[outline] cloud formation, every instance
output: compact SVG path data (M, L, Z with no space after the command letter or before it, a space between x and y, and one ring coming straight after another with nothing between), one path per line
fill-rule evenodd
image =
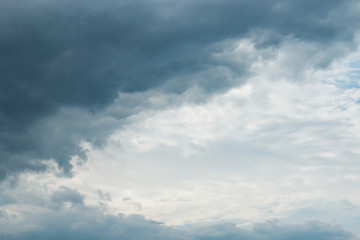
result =
M26 170L41 171L47 169L44 160L54 159L67 175L71 172L70 156L86 154L79 145L83 140L100 144L120 123L116 121L132 114L129 110L108 116L110 108L121 92L127 94L151 91L178 94L196 86L202 89L204 97L212 93L225 90L246 80L252 61L233 61L227 57L215 58L216 54L231 47L234 40L250 38L258 51L268 48L280 49L284 40L290 38L311 44L320 49L341 49L314 63L318 67L324 67L353 47L354 33L358 27L356 1L289 1L279 0L270 2L265 0L185 1L176 2L160 1L150 2L141 0L131 1L106 0L100 3L96 1L16 1L1 1L0 17L0 178L4 179L8 175ZM135 103L135 107L147 104L139 98ZM127 105L127 102L117 102L118 106ZM316 49L308 52L306 57L311 56Z
M354 240L359 232L359 162L360 127L359 54L359 2L355 0L186 0L176 1L154 0L78 0L19 1L3 0L0 4L0 239L6 239L186 239L241 239L264 240L281 239Z
M241 239L248 240L284 240L305 239L328 240L357 240L354 236L337 226L326 224L319 222L309 222L305 224L291 225L286 225L275 222L270 222L256 225L251 229L241 229L230 223L201 225L197 226L190 226L181 228L169 227L157 222L145 219L142 215L132 215L128 216L120 215L115 216L103 214L94 209L83 206L78 208L63 209L60 211L44 212L36 213L35 216L24 216L33 219L31 225L26 225L20 230L12 232L0 226L1 231L0 235L2 239L7 240L15 239L19 240L42 239L91 239L95 240L106 239L122 239L143 240L148 239L185 240L210 240L208 239L221 240ZM3 211L1 218L10 218ZM19 224L26 223L19 220ZM10 229L16 230L13 225Z

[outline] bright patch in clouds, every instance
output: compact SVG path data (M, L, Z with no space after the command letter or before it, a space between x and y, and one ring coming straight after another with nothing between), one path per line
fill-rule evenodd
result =
M74 177L70 179L58 178L55 182L53 175L30 175L21 181L29 182L14 188L27 189L26 193L10 195L20 199L22 195L33 195L36 200L38 191L44 197L48 194L54 198L54 192L73 188L79 191L78 196L74 192L72 200L64 203L70 207L83 201L90 206L101 206L109 213L140 214L148 218L163 222L169 225L179 225L223 221L232 221L241 226L247 226L255 222L277 219L296 223L304 221L320 219L333 224L348 223L343 227L357 234L357 222L360 215L359 168L360 122L360 88L343 88L336 83L342 78L352 82L347 75L352 70L335 64L333 68L315 73L309 81L299 82L265 79L261 71L246 83L214 96L207 101L196 104L191 102L161 110L145 111L131 117L131 121L111 136L103 149L95 149L88 143L83 144L88 156L87 162L76 165ZM7 205L7 211L22 212L25 205ZM45 200L37 199L37 204ZM39 211L38 206L32 211Z
M113 201L108 205L119 212L140 213L151 218L171 224L180 224L212 221L217 220L234 220L240 223L260 221L277 218L295 220L317 219L320 210L328 222L339 223L339 213L346 207L341 203L346 202L355 207L343 217L350 223L351 230L356 231L356 223L351 220L359 215L358 207L360 202L358 164L360 137L359 124L360 120L359 89L343 89L324 80L322 74L309 83L292 83L287 81L251 80L246 84L233 89L223 94L215 96L205 103L199 104L190 103L163 111L144 113L133 117L132 124L112 135L105 149L89 152L88 172L80 171L78 177L84 177L84 182L92 184L110 193ZM310 209L315 213L297 217L302 209ZM325 211L319 201L336 206ZM97 159L102 159L101 166L97 165Z

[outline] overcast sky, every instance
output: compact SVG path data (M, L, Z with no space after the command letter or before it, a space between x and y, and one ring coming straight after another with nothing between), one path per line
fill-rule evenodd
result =
M6 240L14 239L35 240L39 239L224 240L238 239L251 240L354 240L360 238L360 74L360 2L356 0L174 0L15 0L1 0L0 5L0 238Z

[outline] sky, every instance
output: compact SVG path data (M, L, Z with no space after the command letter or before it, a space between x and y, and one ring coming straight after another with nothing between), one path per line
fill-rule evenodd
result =
M0 238L6 240L60 239L203 240L360 240L360 42L360 2L356 0L107 0L100 1L90 0L1 0L0 5Z

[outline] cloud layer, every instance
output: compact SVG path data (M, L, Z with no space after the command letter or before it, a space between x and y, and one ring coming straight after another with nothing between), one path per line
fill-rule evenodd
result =
M78 154L85 155L79 146L82 141L104 141L113 125L103 122L110 117L103 113L117 98L119 92L131 93L152 90L179 94L195 86L200 87L205 98L209 93L221 91L245 81L252 61L234 62L227 58L216 58L213 54L230 47L233 40L250 37L258 49L276 48L288 37L311 43L324 50L340 44L342 49L316 63L320 67L326 66L342 52L352 47L354 32L357 28L356 3L351 1L249 1L183 1L175 3L164 1L123 1L107 0L100 3L93 1L38 1L1 2L0 47L1 54L0 65L1 90L0 135L0 177L25 170L43 171L46 167L42 162L53 158L68 175L71 169L70 157ZM116 114L116 119L127 117L130 111ZM64 120L53 120L56 115ZM137 101L137 107L145 103ZM95 124L99 130L92 130ZM128 105L126 101L118 105ZM69 116L70 111L76 112Z
M20 1L3 0L0 4L0 239L165 239L169 240L192 239L241 239L264 240L280 239L355 240L360 216L359 182L360 106L360 61L359 2L355 0L184 0L176 1L154 0L78 0L47 0Z
M2 239L7 240L18 239L16 240L39 239L91 239L95 240L102 239L126 239L141 240L150 239L183 240L181 239L194 240L210 239L219 240L241 239L248 240L289 240L300 239L333 240L357 240L354 236L337 226L325 224L320 222L311 222L299 225L286 225L275 222L270 222L256 225L251 229L241 229L230 223L201 225L181 228L168 227L158 222L147 220L143 217L139 215L131 215L126 217L122 215L115 216L111 215L105 215L93 209L82 206L80 207L74 207L60 211L38 211L35 215L25 216L25 219L17 220L18 224L25 224L20 230L16 229L12 229L4 231L6 225L1 227L2 231L0 235ZM3 211L0 220L12 218ZM31 217L31 224L29 224L26 217Z

